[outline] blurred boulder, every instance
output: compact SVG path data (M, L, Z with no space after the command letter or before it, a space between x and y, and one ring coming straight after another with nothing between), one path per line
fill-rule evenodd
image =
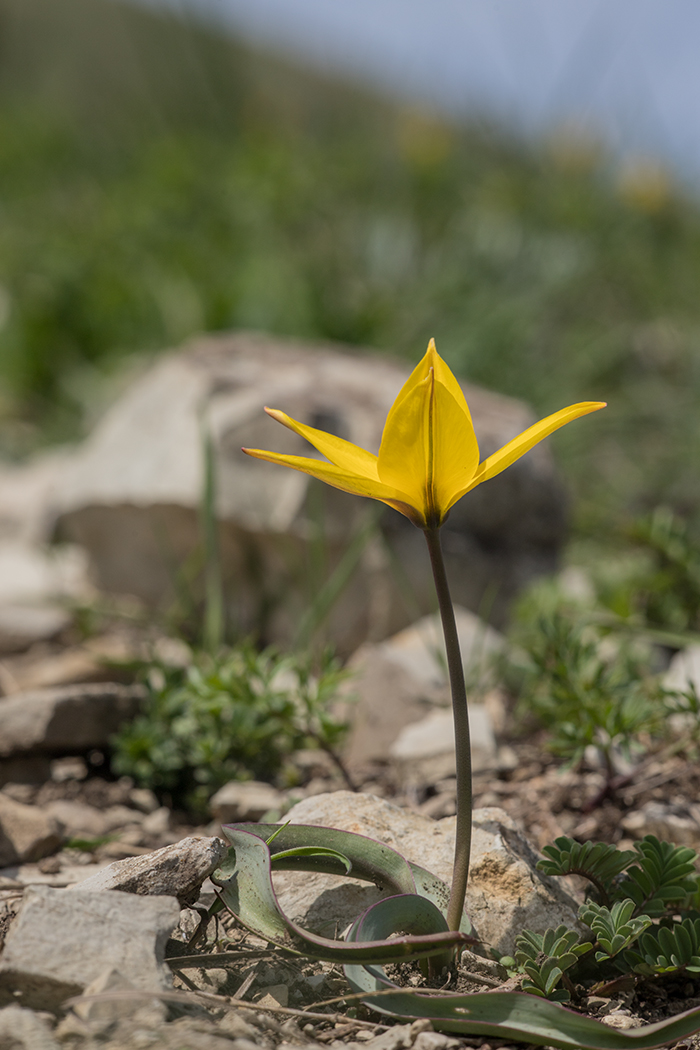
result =
M11 865L19 862L34 861L51 854L60 846L62 839L62 825L57 819L40 808L19 803L0 790L0 866Z
M216 457L217 511L223 572L234 627L240 631L258 630L265 639L286 642L294 638L309 600L324 582L313 570L312 546L328 574L335 569L372 509L382 506L336 491L294 471L244 457L240 446L267 448L285 453L314 455L305 441L264 415L263 405L282 408L293 417L377 451L386 414L410 370L408 365L335 347L317 348L260 335L242 333L201 339L182 351L164 356L118 400L66 468L55 492L56 537L80 545L90 554L93 580L103 591L133 594L153 605L173 600L178 570L197 548L204 477L203 426L210 432ZM474 610L490 594L491 618L500 623L514 593L535 574L553 569L565 527L565 498L547 447L538 446L501 476L478 488L454 508L442 534L455 600ZM359 553L357 565L323 624L325 633L346 654L366 638L381 639L409 622L407 586L415 597L414 609L427 613L433 600L430 568L421 533L388 507L381 517L382 538L375 531ZM464 384L484 458L531 424L535 418L523 403ZM397 563L404 578L397 582Z
M424 617L383 642L363 644L349 659L348 669L354 672L343 689L356 699L341 712L352 724L345 747L345 761L352 772L365 772L374 764L392 761L401 784L431 783L455 772L454 734L444 641L439 614ZM473 769L482 770L494 765L496 746L491 717L484 704L478 702L493 683L493 657L506 645L503 636L467 609L455 606L455 616L466 679L469 684Z
M214 820L223 824L241 821L261 821L270 810L278 810L282 802L282 795L272 786L264 782L254 781L231 781L218 790L210 800L210 808Z
M135 716L145 696L145 688L139 685L126 686L113 683L90 683L35 690L0 699L0 758L27 753L74 753L105 746L123 722Z

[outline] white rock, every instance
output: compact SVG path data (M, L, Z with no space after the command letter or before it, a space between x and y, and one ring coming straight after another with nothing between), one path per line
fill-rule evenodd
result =
M94 593L87 580L87 559L84 551L75 545L67 545L54 549L30 545L23 541L0 540L0 601L1 605L42 603L69 598L84 598Z
M5 654L20 652L39 642L50 641L71 623L71 616L65 609L43 605L30 605L2 604L0 608L0 653Z
M445 755L443 762L429 762L423 767L398 771L403 780L440 779L454 772L454 740L444 642L439 615L424 618L384 642L362 645L347 664L353 675L345 688L358 699L346 707L351 729L344 751L347 764L352 770L360 770L375 762L385 762L391 757L410 764L415 759ZM458 606L455 613L460 644L467 680L477 684L477 696L487 688L492 676L490 660L506 643L501 635L471 612ZM470 708L474 768L490 768L495 763L496 745L488 706L472 702Z
M136 897L132 894L64 890L35 886L26 891L21 909L10 930L0 962L0 1002L18 997L22 1005L55 1010L70 996L79 994L108 967L116 969L141 990L165 990L171 987L171 976L164 959L165 942L179 920L179 905L172 897Z
M0 536L23 542L29 546L35 546L49 540L53 521L52 510L56 495L62 484L64 471L71 458L71 451L53 449L38 455L28 463L21 465L0 464Z
M101 810L77 800L63 799L57 799L49 802L43 807L48 814L59 822L63 827L65 840L76 838L97 838L107 833L107 825Z
M170 830L171 820L172 815L170 809L165 806L161 806L143 818L141 818L143 832L148 835L157 837L167 836Z
M447 667L444 637L439 614L424 617L381 644L381 650L385 656L399 665L424 686L436 689L445 688L447 680ZM501 634L469 610L456 606L455 616L463 664L469 678L483 684L492 680L492 673L489 660L504 647L505 641Z
M641 839L647 835L653 835L661 840L681 846L689 846L694 849L700 849L700 805L691 803L686 808L651 800L643 806L624 815L621 822L623 830L634 839Z
M692 645L674 654L662 681L663 687L672 693L683 693L692 688L700 694L700 645ZM679 713L671 716L669 723L672 730L680 736L685 735L695 727L695 720L692 715Z
M417 783L435 781L454 774L456 770L454 722L452 709L437 709L418 722L412 723L401 729L389 752L392 759L396 760L402 772L402 780ZM496 764L497 747L488 711L483 704L469 704L469 710L472 762L472 771L480 771L491 768Z
M210 808L214 819L223 823L231 823L241 821L260 821L268 811L279 807L282 800L281 793L267 783L255 781L231 781L218 790L210 801Z
M513 953L515 937L525 928L540 932L563 923L576 926L578 906L554 880L544 877L534 868L538 857L510 817L502 810L494 808L474 811L470 880L467 892L466 910L479 937L488 946L507 954ZM396 849L408 859L431 872L450 885L453 861L455 817L435 821L370 795L340 791L302 800L284 816L293 823L332 827L369 836ZM330 937L355 919L360 912L382 896L372 885L315 874L278 873L273 877L282 909L293 919Z

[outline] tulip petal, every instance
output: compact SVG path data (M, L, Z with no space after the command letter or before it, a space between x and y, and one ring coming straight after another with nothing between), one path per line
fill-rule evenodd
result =
M430 355L430 362L434 370L436 381L446 387L449 392L466 415L471 425L472 423L470 412L463 390L451 370L437 352L434 340L431 338L426 356Z
M391 505L409 503L406 494L391 486L374 479L368 478L317 459L280 454L263 450L243 448L243 452L252 457L289 467L314 477L343 491L376 499Z
M400 402L400 411L395 411L397 403L393 406L385 425L378 457L378 472L381 482L407 493L412 504L426 519L432 508L428 506L432 499L433 455L431 437L431 418L434 377L432 369L427 376L411 387Z
M606 402L583 402L564 408L533 425L486 459L479 467L470 483L454 494L451 498L449 506L453 505L464 495L479 484L492 478L504 470L542 440L567 423L575 419L606 407Z
M431 339L426 353L402 387L388 413L384 430L391 429L396 415L403 411L403 401L428 377L431 367L434 372L435 379L446 387L466 414L471 424L470 412L463 392L460 385L447 365L437 352L434 339Z
M399 488L409 494L426 522L441 523L455 491L462 489L473 477L479 462L479 450L470 415L462 392L453 376L450 385L439 382L431 366L425 379L416 384L402 397L397 410L387 418L378 459L378 470L381 481ZM453 396L451 388L456 388L460 400ZM444 371L451 375L445 365Z
M441 522L452 503L453 495L471 481L479 465L479 448L470 416L461 390L455 382L461 397L456 399L449 388L436 380L434 388L433 421L433 491L435 503Z
M265 407L265 412L270 416L311 443L320 453L337 466L351 472L356 472L365 477L378 480L376 456L356 445L340 437L298 422L281 411Z

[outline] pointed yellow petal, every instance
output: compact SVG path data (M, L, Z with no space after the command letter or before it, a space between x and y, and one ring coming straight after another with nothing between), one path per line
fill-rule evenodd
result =
M450 506L477 485L497 475L526 453L535 445L568 422L606 407L606 402L583 402L564 408L533 425L484 461L477 470L471 482L452 497Z
M378 457L378 474L381 482L407 493L411 504L426 518L431 510L433 460L430 423L434 377L432 368L426 377L416 384L403 396L398 407L395 403L386 421Z
M265 412L270 416L311 443L319 452L337 466L350 472L356 472L365 477L378 480L376 456L356 445L337 436L300 423L281 411L265 407Z
M336 466L317 459L280 454L263 450L243 448L243 452L255 458L286 466L307 474L349 493L365 496L389 503L404 503L408 502L405 494L393 487L372 479L360 476Z
M431 346L435 345L431 342L428 350L417 366L414 368L409 377L402 387L388 413L384 428L384 434L393 427L394 418L400 405L406 397L413 393L422 382L424 382L429 374L431 365Z
M479 465L479 449L475 433L462 391L458 388L461 398L457 400L448 387L436 380L434 388L432 421L433 429L433 492L435 504L439 512L441 522L452 503L455 492L459 491L472 480Z
M390 429L393 425L394 416L400 410L402 402L409 395L427 378L431 368L433 368L435 379L446 387L464 411L471 422L471 416L462 389L450 369L437 352L434 339L431 339L426 353L404 384L396 398L388 414L384 430Z
M378 461L379 479L409 493L425 522L440 524L455 492L465 486L472 480L479 463L479 450L471 419L461 390L451 374L452 382L459 395L459 400L453 396L450 387L438 381L431 365L428 376L410 390L401 400L385 425ZM435 349L432 343L428 355Z
M435 345L434 339L430 339L427 356L430 355L430 362L434 370L436 381L446 387L457 403L466 414L471 424L471 416L465 396L459 383L444 360L440 356L437 352Z

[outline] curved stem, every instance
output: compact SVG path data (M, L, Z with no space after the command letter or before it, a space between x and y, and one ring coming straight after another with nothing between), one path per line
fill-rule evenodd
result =
M454 612L446 573L438 528L433 527L424 530L429 551L444 634L452 700L455 731L456 761L456 833L453 878L446 922L450 930L458 930L461 922L469 870L472 828L472 780L470 735L465 681Z

